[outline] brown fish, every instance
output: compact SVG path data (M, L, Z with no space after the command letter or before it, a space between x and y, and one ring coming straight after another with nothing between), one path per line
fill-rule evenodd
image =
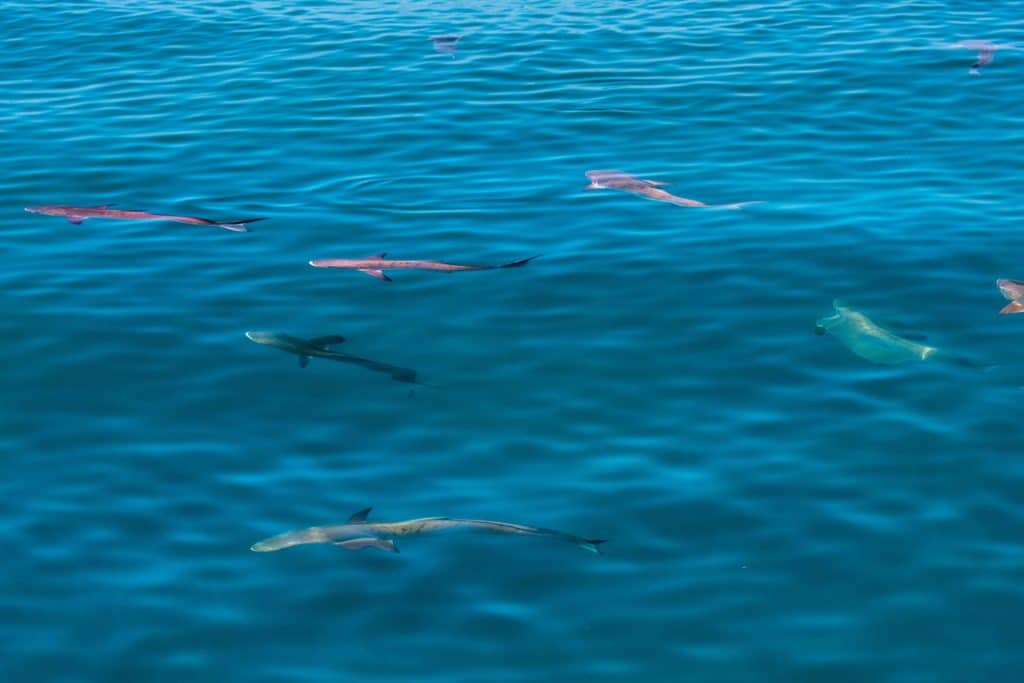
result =
M1004 297L1011 302L998 312L1003 315L1020 313L1024 312L1024 281L1020 281L1009 279L997 279L996 283Z
M246 224L265 219L256 218L221 221L189 216L150 213L145 211L112 209L112 203L89 207L80 207L60 205L45 205L24 208L27 212L47 215L62 216L72 223L77 225L90 218L102 218L120 220L162 220L197 225L207 225L220 227L228 230L242 232L248 231Z
M385 252L370 257L361 259L317 259L309 261L310 265L315 267L336 268L357 270L382 280L391 282L391 278L384 273L384 269L420 269L450 272L484 270L519 267L524 266L537 256L499 265L470 265L452 264L438 261L420 260L397 260L387 259Z

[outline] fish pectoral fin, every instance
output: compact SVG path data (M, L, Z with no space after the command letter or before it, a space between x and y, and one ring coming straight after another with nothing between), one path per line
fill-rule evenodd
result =
M305 355L300 355L298 358L298 363L301 368L306 368L309 363L310 357Z
M367 519L369 514L372 510L372 507L367 507L351 515L347 522L349 524L360 524L365 523Z
M347 550L358 551L370 547L394 553L400 553L397 545L391 540L382 539L374 537L361 537L333 543L336 546L341 547Z
M1004 315L1011 314L1015 314L1024 312L1024 305L1019 301L1012 301L999 311L999 314Z
M310 344L326 350L332 345L340 344L345 342L346 338L340 335L323 336L309 340Z
M358 269L363 273L364 273L381 280L390 282L393 280L385 274L383 270L377 269Z

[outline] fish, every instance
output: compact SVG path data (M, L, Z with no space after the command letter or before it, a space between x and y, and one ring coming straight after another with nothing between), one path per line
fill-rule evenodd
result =
M454 55L457 49L456 44L459 40L461 36L453 35L437 35L430 38L434 45L435 50L445 53Z
M835 337L853 353L865 359L878 364L893 365L929 359L937 353L937 349L897 335L875 323L864 314L846 306L838 299L833 302L835 314L819 319L816 324L816 331L818 335L830 334Z
M232 231L241 232L248 232L248 224L265 219L261 218L238 219L219 221L198 217L164 214L156 214L140 210L123 210L111 208L114 204L106 204L89 207L82 207L59 205L46 205L26 207L25 211L32 213L65 217L69 222L77 225L90 218L102 218L120 220L162 220L197 225L207 225L219 227Z
M1010 314L1015 314L1024 312L1024 281L1020 281L1009 279L998 279L996 283L1002 294L1010 302L998 312L1003 315Z
M307 340L285 334L263 331L246 331L245 336L253 342L274 347L297 355L299 367L306 368L311 358L320 358L357 365L374 371L390 374L393 380L407 383L420 384L415 370L392 365L357 356L341 353L333 350L329 347L345 342L345 337L338 335L324 336Z
M430 517L404 521L375 523L366 521L372 508L366 508L351 515L345 524L333 526L314 527L291 531L262 540L252 545L250 549L255 552L272 552L303 544L331 544L349 550L357 551L366 548L375 548L394 553L400 552L393 538L451 529L477 529L497 533L550 537L566 541L594 553L599 553L599 547L606 539L589 539L556 530L504 522L446 517Z
M677 196L656 187L667 183L646 179L642 179L619 170L593 170L585 172L591 183L584 189L588 190L607 189L616 189L637 194L651 200L668 202L679 206L696 207L708 207L709 205L698 201Z
M317 259L309 261L310 266L324 268L336 268L356 270L381 280L391 282L391 278L383 271L387 269L422 269L449 272L486 270L521 267L538 257L535 256L499 265L464 265L425 260L396 260L388 259L386 253L382 253L361 259Z
M967 40L955 43L938 46L945 49L953 49L962 48L972 50L977 52L977 57L975 63L970 66L970 73L973 75L980 75L980 68L993 62L996 50L1015 50L1020 49L1015 46L1010 44L997 44L987 40Z

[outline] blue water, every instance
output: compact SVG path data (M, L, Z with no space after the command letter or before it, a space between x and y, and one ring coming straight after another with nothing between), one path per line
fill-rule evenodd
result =
M1 0L0 181L0 382L0 545L0 681L645 681L1014 681L1024 666L1024 443L1019 416L1024 380L1024 316L1000 316L996 277L1023 278L1024 52L1000 51L979 77L968 74L975 53L933 46L971 38L1024 44L1024 3L651 2L154 1L53 3ZM366 505L380 521L439 515L505 520L609 539L601 556L541 539L459 533L399 538L400 555L310 545L262 555L248 551L253 541L294 528L339 523ZM986 368L937 361L891 367L871 364L813 328L838 297L890 328ZM303 371L292 357L244 338L256 328L307 336L346 335L344 351L417 370L428 386L411 387L358 367L315 360ZM173 223L83 222L23 213L26 205L104 204L218 218L267 217L246 234ZM395 257L495 264L540 253L526 268L474 273L391 272L394 282L306 266L308 259L381 253ZM609 167L671 183L667 190L708 203L762 201L741 211L686 209L611 190L584 193L586 170ZM430 35L463 35L454 55L434 50Z

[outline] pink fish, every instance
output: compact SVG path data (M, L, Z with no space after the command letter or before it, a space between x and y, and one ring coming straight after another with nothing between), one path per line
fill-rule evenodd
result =
M640 178L618 170L592 170L585 173L591 183L584 189L588 190L605 189L616 189L637 194L649 199L668 202L679 206L696 207L707 207L708 205L698 201L677 196L656 187L667 183Z
M309 261L310 265L316 267L349 269L359 271L379 279L390 282L391 278L384 273L384 269L421 269L447 272L468 271L522 267L537 256L499 265L470 265L452 264L438 261L420 260L397 260L387 259L385 252L370 257L361 259L318 259Z
M1020 313L1024 312L1024 281L1020 281L1009 279L997 279L996 284L1006 299L1011 302L998 312L1003 315Z
M977 52L977 58L974 64L971 65L970 73L975 76L980 74L979 68L993 62L996 50L1014 50L1018 49L1016 46L1008 44L997 44L987 40L966 40L961 42L940 46L946 49L951 49L962 48L972 50Z
M81 207L58 205L44 205L25 208L26 212L48 215L63 216L72 223L77 225L90 218L101 218L121 220L162 220L189 224L217 226L231 231L244 232L248 231L246 224L264 219L257 218L222 221L218 221L197 217L151 213L139 210L124 210L112 209L112 204L90 207Z

